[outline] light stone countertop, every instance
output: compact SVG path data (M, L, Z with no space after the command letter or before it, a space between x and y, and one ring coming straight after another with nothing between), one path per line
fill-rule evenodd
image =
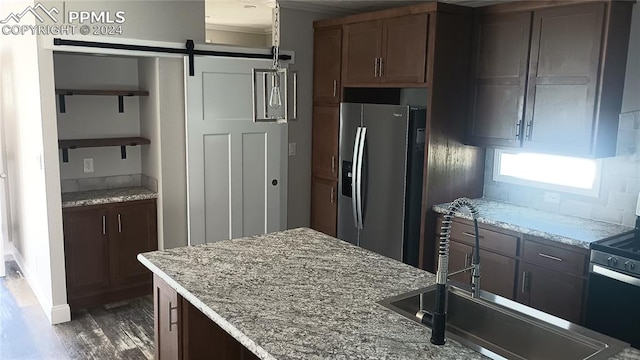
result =
M633 228L594 220L575 217L524 207L484 198L470 200L475 204L479 214L478 222L521 233L544 238L553 241L588 249L592 242L633 231ZM473 220L468 209L461 209L454 216L469 220ZM449 203L432 206L434 211L441 214L446 214Z
M471 359L486 358L450 339L441 347L430 344L430 329L413 322L378 304L383 299L433 284L435 280L434 275L306 228L300 228L271 234L224 241L208 244L140 254L138 259L187 300L261 359ZM625 349L615 360L640 360L640 352Z
M124 188L117 188L87 191L62 193L62 208L106 204L139 200L154 199L158 197L157 193L142 187L126 187Z

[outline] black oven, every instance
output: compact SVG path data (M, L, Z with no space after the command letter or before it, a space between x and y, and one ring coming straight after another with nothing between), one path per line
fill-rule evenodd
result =
M586 305L586 317L585 321L586 327L629 343L634 347L640 347L640 274L637 270L640 265L640 261L605 252L594 250L592 246L589 278L588 293Z

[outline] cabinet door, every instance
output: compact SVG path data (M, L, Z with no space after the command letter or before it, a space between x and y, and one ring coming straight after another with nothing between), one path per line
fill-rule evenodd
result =
M471 257L473 252L473 248L467 245L454 241L450 241L449 248L450 251L449 256L449 273L461 270L471 265ZM450 277L450 279L460 282L467 285L471 284L471 271L466 271L464 272Z
M314 36L314 81L313 85L314 103L329 104L338 104L340 101L340 88L342 40L342 29L327 29L325 30L316 30Z
M155 200L117 204L109 209L111 222L111 262L113 283L119 285L134 285L151 281L151 275L148 269L137 260L137 255L141 253L156 250L157 246L156 207Z
M337 224L337 181L330 181L314 177L312 178L311 199L311 228L319 231L331 236L336 236Z
M604 3L593 3L536 11L534 15L527 101L525 140L523 147L576 155L590 155L592 140L594 134L595 108L603 26Z
M555 271L546 269L535 265L525 263L521 268L519 282L518 301L537 309L570 321L577 324L581 323L582 301L583 297L584 279Z
M482 250L480 252L481 276L480 287L481 289L509 299L514 299L514 292L516 273L516 260L505 256Z
M382 20L374 20L365 22L346 25L344 26L343 41L343 74L342 78L344 84L357 84L376 83L380 81L378 74L378 59L381 55L382 37Z
M89 207L83 208L64 209L63 214L64 248L65 258L67 290L70 299L89 295L103 290L109 287L110 283L108 238L107 233L107 210L103 207Z
M381 81L387 83L422 83L426 82L426 58L428 25L427 27L428 13L387 19L383 20L382 31L382 58L379 71L381 75Z
M153 275L154 319L155 351L156 349L155 359L160 360L173 360L182 358L180 335L181 322L180 321L181 311L176 291L171 288L161 279L157 275Z
M339 108L328 106L315 106L313 111L312 128L312 171L315 176L319 176L324 178L337 180L338 174L338 154L339 120Z
M527 75L531 18L531 12L512 14L484 15L476 19L474 37L470 107L470 117L467 132L469 142L478 145L513 146L520 147L523 124L525 88Z

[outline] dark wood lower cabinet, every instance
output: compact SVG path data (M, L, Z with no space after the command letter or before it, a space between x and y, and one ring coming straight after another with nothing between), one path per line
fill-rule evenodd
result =
M581 318L583 299L584 280L583 278L551 270L532 264L525 263L521 266L518 296L518 301L534 308L567 320L573 323L580 324Z
M152 276L137 260L137 254L157 249L157 234L156 205L155 200L142 200L130 202L68 208L63 209L63 222L65 257L65 268L67 284L67 296L69 305L73 309L122 300L151 293Z
M449 247L449 272L454 272L470 266L471 262L471 258L473 251L472 247L455 241L451 241ZM465 284L471 284L471 271L466 271L459 274L451 276L450 279Z
M505 298L510 299L577 324L582 324L582 315L584 292L586 285L589 250L507 230L484 224L479 225L480 244L481 289ZM449 273L463 269L471 265L474 248L474 229L471 222L463 219L456 219L452 222L449 252ZM450 277L451 280L470 285L472 272L468 271ZM438 225L443 220L441 215L437 220ZM438 230L436 238L440 236Z
M155 355L155 360L173 360L182 359L182 355L181 351L182 345L181 340L179 335L182 324L178 321L182 310L179 302L177 293L164 282L154 275L153 285L154 307L154 338L156 346Z
M480 250L481 277L481 289L485 290L508 299L514 299L514 289L517 263L516 259L486 251Z
M256 356L186 300L178 294L161 279L154 274L154 313L156 356L158 360L167 359L194 360L198 359L217 360L258 360Z
M64 242L65 252L66 282L68 295L71 299L82 294L92 294L104 291L110 285L109 262L109 257L104 255L109 253L109 243L106 228L107 209L103 207L95 208L78 208L66 209L63 213Z
M337 182L319 178L314 176L312 179L311 194L311 227L313 229L335 237L337 232Z

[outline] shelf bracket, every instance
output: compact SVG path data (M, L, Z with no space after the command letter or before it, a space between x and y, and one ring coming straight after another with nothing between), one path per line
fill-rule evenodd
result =
M123 145L120 147L121 151L121 159L126 159L127 157L126 147L127 146Z
M119 95L118 98L118 105L119 113L124 113L124 99L123 95Z
M66 113L65 95L64 94L60 94L58 95L59 105L59 109L60 113Z
M68 154L68 150L67 148L63 148L62 151L62 159L63 163L68 163L69 161Z

